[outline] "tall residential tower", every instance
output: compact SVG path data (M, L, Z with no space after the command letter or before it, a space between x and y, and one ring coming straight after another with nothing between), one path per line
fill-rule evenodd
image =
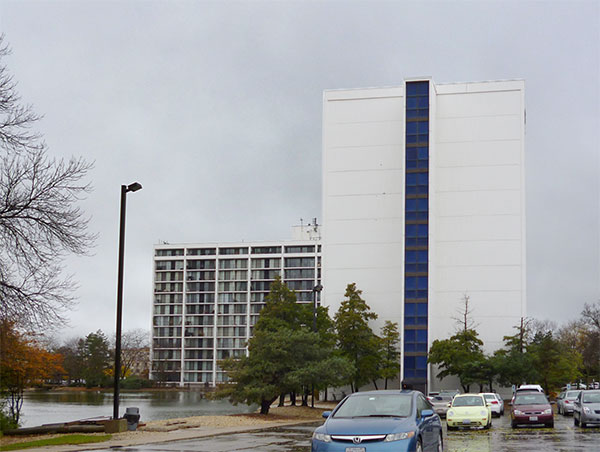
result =
M323 110L323 299L333 313L337 310L347 284L354 281L381 322L391 320L402 326L402 379L425 391L439 388L427 360L427 351L434 339L445 339L455 331L457 314L465 297L469 298L477 328L488 352L501 347L503 339L526 313L525 272L524 134L525 126L524 81L435 84L431 78L406 79L399 87L325 91Z

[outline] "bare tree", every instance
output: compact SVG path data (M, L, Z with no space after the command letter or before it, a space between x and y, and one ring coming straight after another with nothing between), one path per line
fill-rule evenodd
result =
M584 308L581 315L584 322L588 325L596 329L596 330L600 331L600 300L598 303L592 304L585 303Z
M456 323L459 328L459 331L465 332L469 330L474 330L478 325L473 319L473 310L470 304L470 296L465 292L461 304L461 308L457 310L457 316L452 318Z
M121 366L121 378L127 377L138 368L143 368L143 376L147 379L150 359L149 342L149 332L142 329L134 329L122 333Z
M31 105L21 104L16 85L1 59L10 52L4 42L4 36L0 36L0 319L11 319L23 327L43 329L64 321L63 312L73 304L76 285L71 277L62 275L62 263L66 253L85 254L94 242L95 236L88 232L88 219L77 204L90 190L90 184L83 182L92 165L79 158L73 157L68 160L50 158L40 135L30 129L41 118L33 112Z

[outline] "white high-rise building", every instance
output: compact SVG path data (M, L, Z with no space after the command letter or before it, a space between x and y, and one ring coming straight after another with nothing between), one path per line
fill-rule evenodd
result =
M273 280L279 275L288 287L296 292L299 303L320 303L320 293L313 290L320 282L321 248L319 230L316 221L312 224L294 227L292 241L185 244L156 244L154 251L154 296L152 322L151 367L151 378L177 385L197 384L214 385L227 379L226 374L218 368L217 360L233 356L240 356L246 353L246 345Z
M386 319L399 323L402 333L402 379L422 390L433 390L439 387L425 356L434 339L446 339L457 329L455 321L465 295L469 298L475 324L488 352L502 347L502 336L513 334L513 328L526 313L525 284L525 250L524 145L525 123L524 82L519 80L469 83L436 84L430 77L407 80L399 87L325 91L323 116L323 301L335 312L343 298L346 284L355 282L369 305L379 316L379 327Z

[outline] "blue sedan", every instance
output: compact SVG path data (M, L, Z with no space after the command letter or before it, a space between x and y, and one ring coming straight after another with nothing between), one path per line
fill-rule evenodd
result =
M420 452L429 451L442 452L443 446L441 420L423 394L417 391L397 390L386 390L354 393L343 399L332 412L324 412L322 416L327 419L324 424L316 429L312 438L312 452L382 452L386 451L407 452Z

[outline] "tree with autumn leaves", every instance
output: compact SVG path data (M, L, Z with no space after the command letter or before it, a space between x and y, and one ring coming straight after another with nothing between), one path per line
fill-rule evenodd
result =
M59 374L63 374L62 359L60 355L46 351L36 340L34 335L20 332L12 321L2 320L0 324L0 392L2 400L3 415L7 416L11 425L16 427L19 423L25 388L41 383Z

